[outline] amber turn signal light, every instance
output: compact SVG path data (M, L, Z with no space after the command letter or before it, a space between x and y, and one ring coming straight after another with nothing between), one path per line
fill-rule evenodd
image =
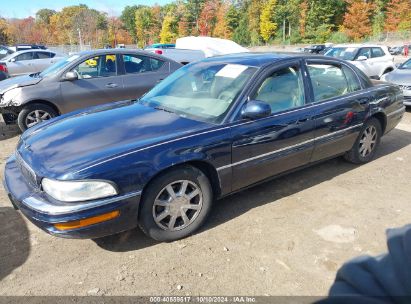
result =
M59 230L70 230L84 227L89 226L95 224L113 219L119 216L120 212L118 210L96 216L79 220L62 223L57 223L53 226Z

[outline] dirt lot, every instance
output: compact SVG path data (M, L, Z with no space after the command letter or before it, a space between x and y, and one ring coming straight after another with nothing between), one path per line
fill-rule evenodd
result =
M411 111L407 112L401 124L384 138L376 160L364 166L351 165L340 159L332 160L261 185L217 202L206 226L196 235L174 243L156 243L148 239L138 229L98 241L60 239L45 234L12 209L4 191L0 191L0 295L200 295L325 295L334 279L336 270L348 259L364 254L378 254L385 251L385 230L390 227L397 227L410 222L411 172L409 164L411 160ZM12 153L18 138L10 129L5 131L1 142L0 159L2 168L8 155Z

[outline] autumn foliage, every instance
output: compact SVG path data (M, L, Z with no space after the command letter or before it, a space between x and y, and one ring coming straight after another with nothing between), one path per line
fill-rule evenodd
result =
M344 18L343 29L347 36L353 40L358 41L365 37L370 35L372 32L371 16L375 7L373 3L362 1L364 0L348 0L348 10L345 14Z
M358 41L382 32L411 31L411 0L175 0L163 5L133 5L124 7L121 16L113 16L84 5L73 5L65 7L58 11L46 8L38 11L35 16L19 19L10 19L0 18L0 44L31 43L39 43L49 45L66 44L71 45L83 43L95 47L101 47L108 44L112 46L119 44L136 44L140 47L159 42L169 43L175 42L178 37L204 35L232 39L244 45L258 45L264 43L328 42L336 40L344 40L334 42Z

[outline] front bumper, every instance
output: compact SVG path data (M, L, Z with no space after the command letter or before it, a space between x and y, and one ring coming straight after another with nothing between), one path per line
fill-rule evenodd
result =
M86 202L72 203L66 203L55 201L42 191L31 185L26 179L22 173L13 155L6 163L4 177L4 186L12 203L15 208L20 210L30 221L43 230L50 234L61 237L68 238L97 238L118 233L119 232L135 228L137 226L138 212L141 193L140 191L110 198ZM53 226L57 223L64 223L93 217L118 210L120 212L119 216L113 219L99 223L84 227L70 230L59 230Z

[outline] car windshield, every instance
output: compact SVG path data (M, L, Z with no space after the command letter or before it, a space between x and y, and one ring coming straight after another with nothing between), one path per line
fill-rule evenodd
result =
M80 57L78 56L80 55L73 55L69 57L56 62L56 63L50 66L39 74L39 76L43 78L52 76L58 73L64 68L68 65L73 61Z
M146 94L139 102L155 108L175 113L183 117L188 116L202 121L214 123L219 123L224 117L236 98L242 90L247 82L256 72L257 68L243 65L209 62L199 62L179 69Z
M399 66L399 69L411 69L411 59L410 59L406 61Z
M350 47L334 47L327 51L325 54L327 56L338 58L344 60L346 60L353 61L358 51L358 48Z

